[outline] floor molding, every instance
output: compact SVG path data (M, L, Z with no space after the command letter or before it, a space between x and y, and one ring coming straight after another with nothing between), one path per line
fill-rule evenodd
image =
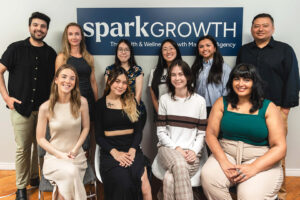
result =
M8 163L0 162L0 170L15 170L15 163Z
M298 168L293 168L295 169L291 168L287 168L286 171L286 176L295 176L300 177L300 169Z

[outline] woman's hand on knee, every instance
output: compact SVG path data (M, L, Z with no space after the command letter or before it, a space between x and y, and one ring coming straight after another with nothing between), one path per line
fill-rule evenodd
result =
M195 152L192 150L186 150L186 154L185 158L186 160L189 164L193 164L195 162L196 158L197 157Z
M181 153L184 158L186 157L186 151L181 148L181 147L178 146L174 149L177 151Z
M128 167L128 166L132 165L133 160L131 158L129 153L125 152L117 151L117 150L113 152L112 155L114 158L114 159L120 163L120 166L124 167Z
M235 184L236 182L233 180L238 176L238 172L236 170L236 166L229 161L224 162L220 163L220 165L224 173L230 182Z
M136 149L134 148L130 148L128 152L128 154L129 154L132 161L133 162L135 158L136 153Z
M241 165L236 165L236 170L238 173L238 174L234 179L234 180L236 183L240 183L245 181L257 174L255 167L251 164L243 164Z

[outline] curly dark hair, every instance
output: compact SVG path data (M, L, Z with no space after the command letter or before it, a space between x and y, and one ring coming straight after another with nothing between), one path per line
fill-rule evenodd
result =
M163 58L162 51L163 45L168 42L176 49L176 55L177 53L175 60L180 59L180 60L182 59L181 54L179 48L177 44L174 40L170 39L165 39L161 44L159 52L159 56L157 64L153 75L153 79L151 85L151 87L157 99L158 99L159 92L159 88L158 87L160 83L161 77L165 68L167 68L167 64L165 59Z
M190 96L194 93L194 83L193 85L194 80L193 77L192 72L189 66L185 61L178 59L179 60L174 60L170 66L168 71L167 82L168 87L169 91L170 93L171 91L171 96L173 100L175 100L174 95L175 97L175 88L171 82L171 75L173 68L177 66L181 68L185 77L187 80L187 84L186 84L188 92L189 92Z
M245 63L240 63L233 68L229 76L229 79L226 86L228 93L226 100L231 104L232 108L237 108L237 105L239 101L239 97L238 96L235 92L232 85L234 79L242 77L243 78L248 78L252 80L253 82L251 94L250 99L252 106L248 112L252 113L256 111L262 107L264 98L263 87L264 84L260 76L256 70L254 65L249 64Z

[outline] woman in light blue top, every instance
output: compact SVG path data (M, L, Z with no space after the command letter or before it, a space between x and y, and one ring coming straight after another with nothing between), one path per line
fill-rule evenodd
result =
M192 66L192 71L194 76L195 84L196 84L195 91L196 92L205 98L206 102L207 110L207 115L209 116L210 111L213 105L218 98L227 94L226 88L226 84L228 80L231 69L224 61L222 56L218 48L216 40L212 36L209 35L205 36L201 36L197 43L196 57L194 62Z

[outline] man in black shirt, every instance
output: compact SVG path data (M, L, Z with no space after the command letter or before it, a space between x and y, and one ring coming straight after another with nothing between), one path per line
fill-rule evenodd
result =
M50 19L47 15L38 12L34 12L29 19L29 31L31 36L24 40L12 43L3 54L0 61L0 92L9 109L11 109L11 118L15 136L16 146L16 172L17 200L27 200L26 189L26 185L38 186L39 182L37 149L35 132L37 119L38 109L41 104L49 98L51 82L54 76L56 52L43 41L47 33L49 27ZM8 89L7 91L3 75L7 69L9 72Z
M236 64L243 63L249 63L254 65L265 82L264 94L266 99L273 101L279 108L285 121L286 128L287 130L287 119L290 108L293 107L298 106L299 92L299 72L297 59L292 47L285 43L274 40L272 36L274 31L274 21L271 15L264 13L256 15L252 22L251 32L254 39L254 41L247 44L243 45L238 54ZM279 192L279 199L285 199L286 195L285 180ZM284 179L285 177L285 161L283 158L282 163L284 171Z

